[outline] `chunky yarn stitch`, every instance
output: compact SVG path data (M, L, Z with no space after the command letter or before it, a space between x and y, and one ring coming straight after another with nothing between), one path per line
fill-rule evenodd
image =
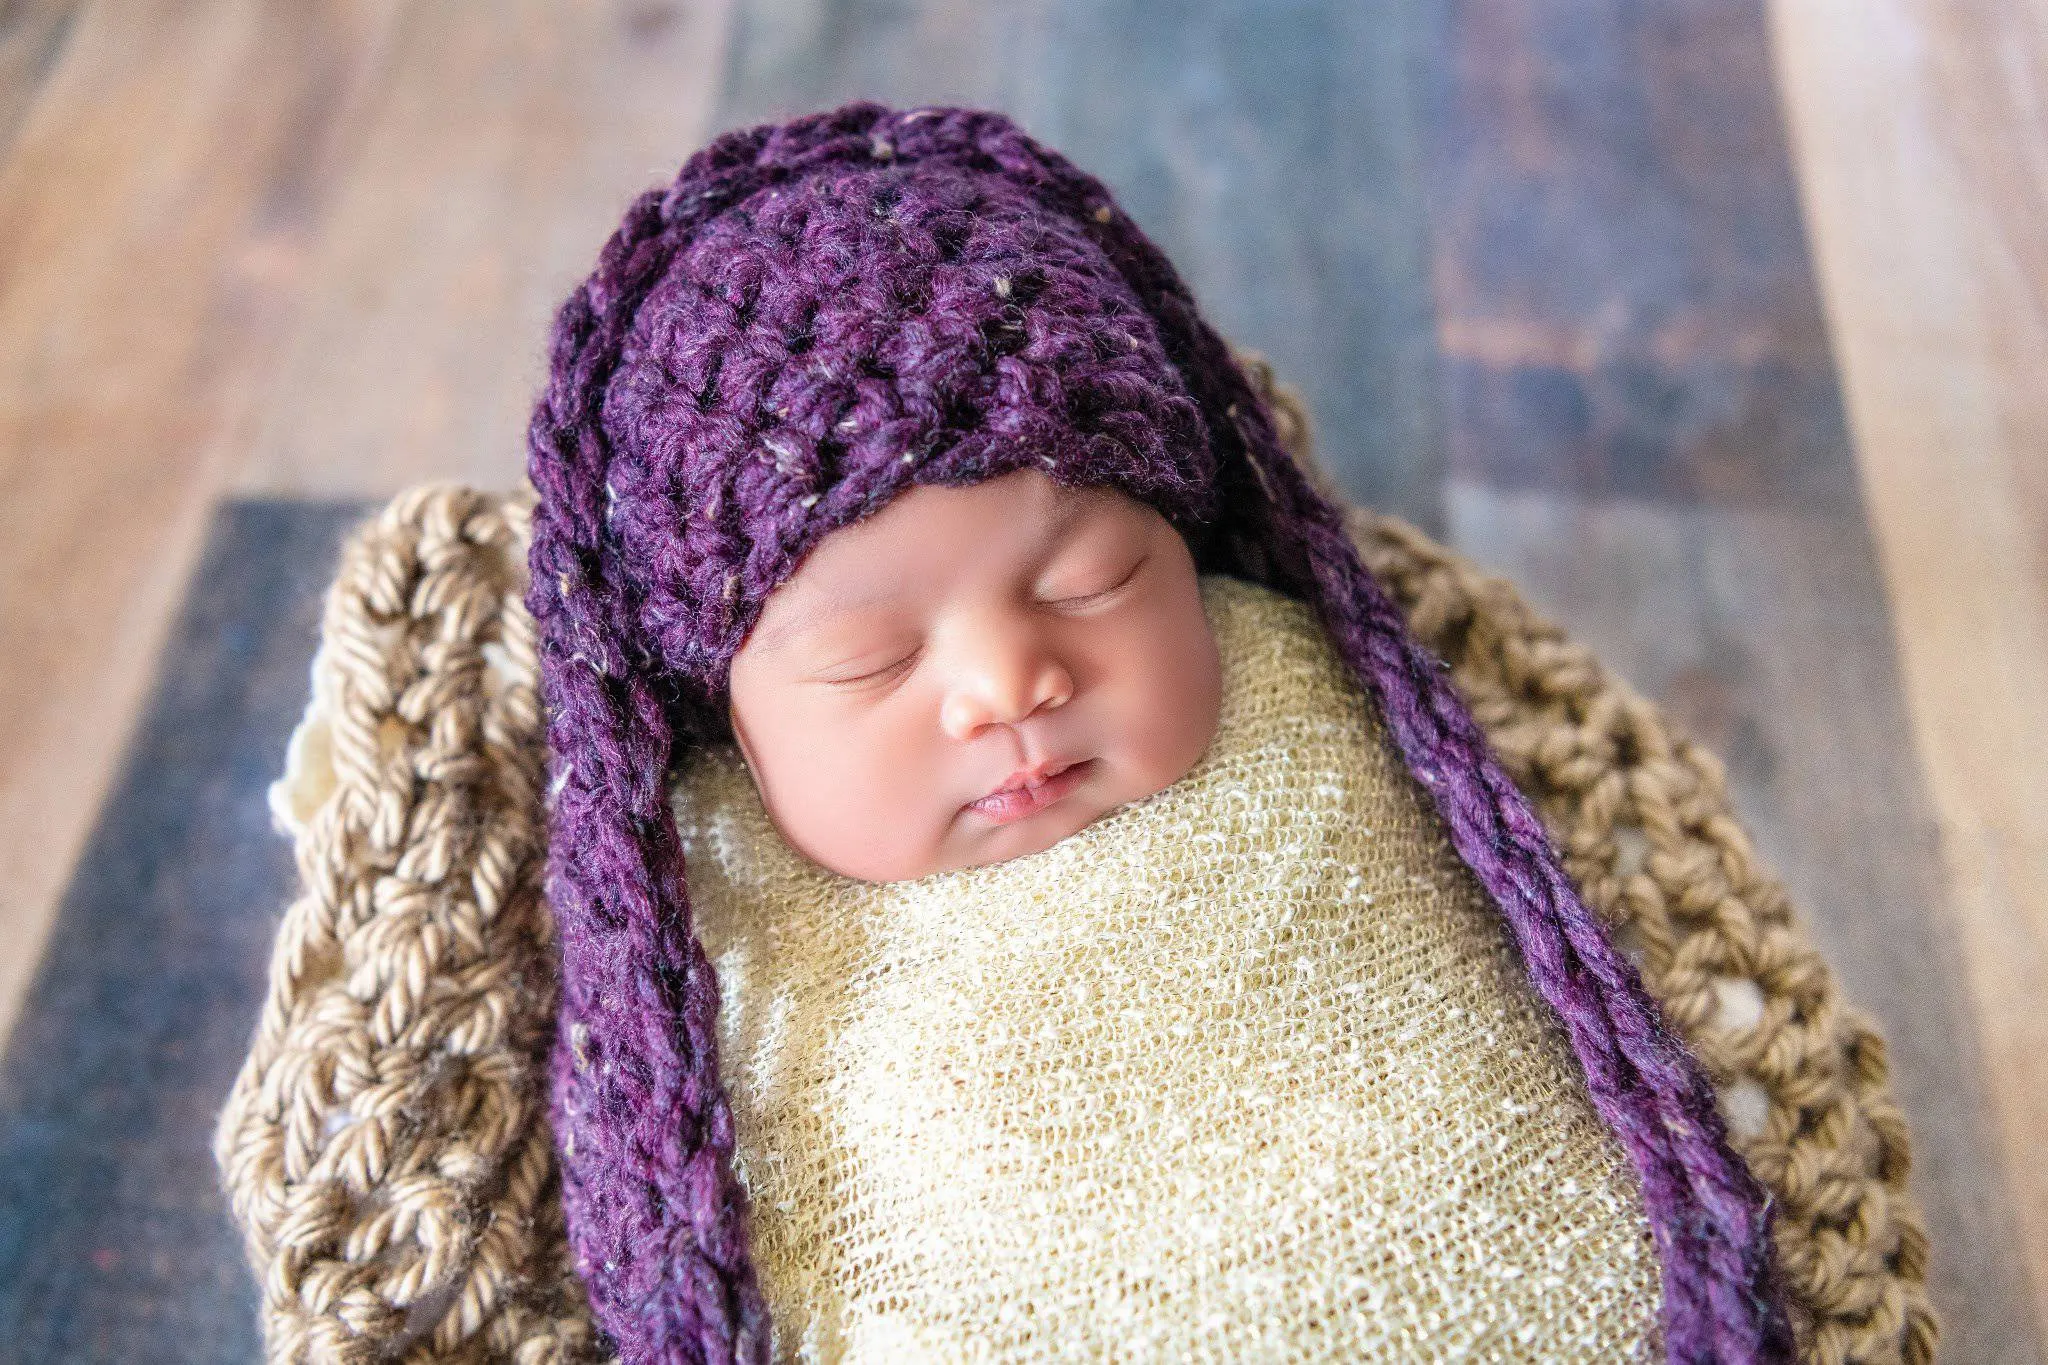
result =
M295 842L300 884L279 925L263 1017L216 1129L216 1152L231 1210L247 1236L268 1360L567 1363L610 1358L569 1258L547 1102L546 1053L554 1032L554 931L541 890L545 741L531 619L523 605L531 500L441 484L408 489L353 535L328 598L311 696L270 805ZM1930 1365L1939 1333L1926 1290L1928 1243L1910 1186L1910 1134L1890 1091L1883 1038L1850 1001L1731 809L1722 764L1501 581L1393 517L1355 508L1346 514L1361 554L1422 643L1442 659L1513 779L1536 805L1582 895L1636 962L1664 1017L1704 1063L1729 1116L1732 1142L1773 1199L1773 1238L1802 1360L1817 1365ZM1335 499L1309 453L1306 415L1256 356L1240 358L1270 403L1288 450Z
M877 509L910 483L968 484L1038 462L1065 484L1112 484L1155 507L1183 533L1202 571L1231 574L1309 603L1437 808L1455 848L1505 915L1536 991L1561 1019L1599 1112L1637 1167L1662 1269L1665 1346L1673 1360L1784 1359L1792 1338L1774 1286L1763 1192L1730 1148L1705 1075L1659 1019L1634 972L1576 893L1544 831L1434 658L1416 642L1348 539L1341 514L1284 455L1270 414L1165 258L1093 179L991 112L857 106L726 135L690 159L672 186L641 196L555 322L550 381L529 429L529 473L538 495L529 568L553 761L547 886L561 929L562 981L552 1101L572 1249L599 1321L628 1360L763 1360L769 1324L748 1254L744 1198L732 1174L733 1120L716 1063L717 984L694 929L665 777L695 743L721 732L726 669L765 599L822 536Z

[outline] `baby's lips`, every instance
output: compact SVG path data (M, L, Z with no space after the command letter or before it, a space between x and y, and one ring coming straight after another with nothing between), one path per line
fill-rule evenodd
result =
M985 800L1009 791L1025 787L1038 786L1085 760L1075 759L1071 760L1047 760L1030 768L1014 772L1000 784L983 795L979 800Z
M1078 760L1048 772L1042 782L1020 788L1002 788L968 805L967 811L1002 824L1027 817L1062 800L1083 782L1088 774L1082 771L1092 760Z

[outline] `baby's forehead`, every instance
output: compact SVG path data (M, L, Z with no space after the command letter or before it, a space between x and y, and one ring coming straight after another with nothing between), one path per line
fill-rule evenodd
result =
M901 566L948 553L984 566L1013 558L1026 563L1058 547L1078 529L1120 512L1141 512L1147 506L1112 484L1059 485L1036 469L968 485L920 485L898 494L887 507L823 535L790 576L769 593L747 645L766 652L785 646L830 619L887 607L905 598L943 591L945 580L905 581Z

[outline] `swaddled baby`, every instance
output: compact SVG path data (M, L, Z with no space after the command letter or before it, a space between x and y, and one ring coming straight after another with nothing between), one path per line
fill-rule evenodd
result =
M1728 1147L1709 1084L1575 890L1545 832L1447 677L1358 558L1339 510L1286 455L1271 412L1166 259L1097 182L993 112L859 105L724 135L634 204L554 323L548 384L529 429L531 608L549 729L547 896L559 930L562 979L550 1085L568 1239L595 1316L627 1361L763 1361L771 1351L876 1359L1435 1357L1606 1358L1660 1345L1674 1361L1780 1359L1790 1351L1761 1188Z
M1202 576L1164 518L1112 490L1065 491L1030 469L966 489L918 489L826 541L772 597L732 669L733 748L704 757L675 792L699 931L724 990L720 1038L754 1240L781 1357L806 1360L1405 1359L1491 1353L1546 1360L1643 1359L1655 1338L1658 1269L1634 1174L1594 1113L1567 1046L1523 981L1505 933L1305 606L1225 575Z

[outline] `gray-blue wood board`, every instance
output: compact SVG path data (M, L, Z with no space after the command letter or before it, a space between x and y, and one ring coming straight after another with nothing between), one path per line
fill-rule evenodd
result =
M198 1365L256 1359L255 1288L225 1209L210 1147L211 1126L253 1033L275 927L294 882L289 846L270 826L264 788L282 769L285 740L306 702L321 590L332 577L342 532L364 512L353 505L233 502L217 512L191 589L162 656L155 694L58 912L56 926L0 1067L0 1359L27 1361L188 1361Z
M1872 551L1769 75L1762 0L1268 0L1260 5L1203 0L738 0L715 126L730 127L858 98L999 106L1107 183L1182 269L1219 328L1269 357L1311 399L1325 456L1354 497L1405 516L1514 578L1609 662L1729 759L1738 809L1812 921L1855 999L1884 1022L1915 1140L1950 1360L2036 1360L1952 942L1939 914L1930 822L1904 720L1882 583ZM230 1360L254 1357L253 1288L216 1192L209 1128L254 1024L271 936L292 872L262 801L304 699L317 603L353 505L240 503L222 508L162 666L154 700L75 877L0 1073L0 1358Z
M869 97L891 105L960 104L999 108L1105 184L1185 276L1206 316L1232 341L1265 354L1311 401L1333 469L1353 495L1441 534L1444 456L1427 251L1425 134L1447 13L1443 4L1379 0L1176 0L1037 0L992 4L913 4L890 0L747 0L738 6L717 124L728 129Z

